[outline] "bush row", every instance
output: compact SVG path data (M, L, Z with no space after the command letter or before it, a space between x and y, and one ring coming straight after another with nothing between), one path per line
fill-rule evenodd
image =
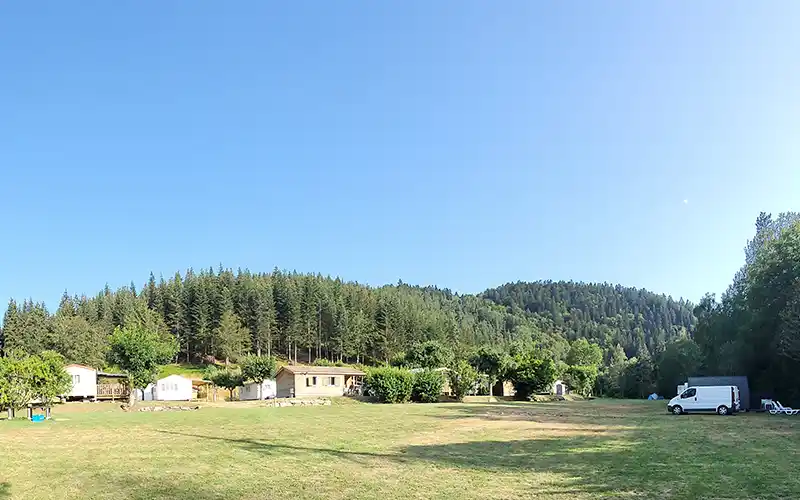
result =
M416 402L427 403L436 402L441 394L444 383L444 379L440 371L426 370L415 373L405 369L390 367L368 369L365 382L367 394L375 398L382 403L404 403L412 400Z

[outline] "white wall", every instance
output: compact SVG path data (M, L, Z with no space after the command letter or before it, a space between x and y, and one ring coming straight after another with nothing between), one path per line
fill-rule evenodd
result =
M558 380L556 381L555 381L552 387L551 393L555 395L558 395L558 386L561 385L561 395L566 395L570 393L569 388L566 383L565 384L562 380Z
M192 398L192 381L179 375L172 375L161 379L156 382L154 399L160 401L190 401ZM145 391L145 399L148 396L147 391Z
M258 388L258 384L254 383L248 383L243 386L238 388L240 400L255 400L259 399ZM276 381L274 380L265 380L262 385L261 399L270 399L276 397Z
M143 389L136 389L136 396L137 400L142 401L152 401L154 397L155 386L153 384L149 384Z
M73 385L67 397L78 398L95 398L97 395L97 371L89 367L74 365L67 365L64 370L72 377Z

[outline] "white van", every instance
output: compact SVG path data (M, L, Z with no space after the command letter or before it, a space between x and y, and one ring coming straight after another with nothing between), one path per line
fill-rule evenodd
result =
M675 415L679 415L683 413L702 412L715 412L721 415L726 415L738 412L740 408L740 399L738 386L693 386L687 388L680 394L670 400L667 406L667 410Z

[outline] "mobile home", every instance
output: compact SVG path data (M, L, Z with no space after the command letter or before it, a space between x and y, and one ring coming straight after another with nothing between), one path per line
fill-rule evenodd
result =
M343 396L354 387L361 384L365 373L357 369L345 367L330 367L314 366L288 365L280 368L276 376L276 390L278 398L297 397Z
M70 364L65 367L65 370L72 379L72 387L70 391L66 396L69 399L95 400L97 397L97 370L88 366L77 364Z
M139 391L138 395L140 400L149 401L191 401L193 396L193 389L192 380L178 375L170 375L170 376L160 379L156 383L148 385L143 391Z
M247 383L238 388L239 400L259 400L272 399L276 397L276 380L265 380L261 385L259 393L259 384L254 382Z

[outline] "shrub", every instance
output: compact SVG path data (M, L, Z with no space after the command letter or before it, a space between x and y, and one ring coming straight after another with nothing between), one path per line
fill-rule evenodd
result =
M474 368L464 359L455 363L448 372L451 390L456 399L460 400L471 391L474 391L478 376Z
M376 398L383 403L404 403L410 400L414 383L414 377L412 373L407 370L389 367L383 367L370 369L367 373L365 383L368 394Z
M224 388L228 390L230 394L230 400L233 401L234 397L234 390L244 384L245 378L239 370L222 370L214 368L209 368L206 372L206 378L212 381L216 386Z
M331 361L325 358L316 358L312 363L313 366L318 366L331 367L336 365Z
M538 358L536 352L530 351L517 357L514 368L511 373L511 379L514 384L517 399L528 399L531 395L548 390L550 386L556 379L556 364L552 359Z
M425 403L433 403L438 401L441 394L444 383L444 378L441 372L432 370L426 370L415 373L412 394L412 400L416 402Z

